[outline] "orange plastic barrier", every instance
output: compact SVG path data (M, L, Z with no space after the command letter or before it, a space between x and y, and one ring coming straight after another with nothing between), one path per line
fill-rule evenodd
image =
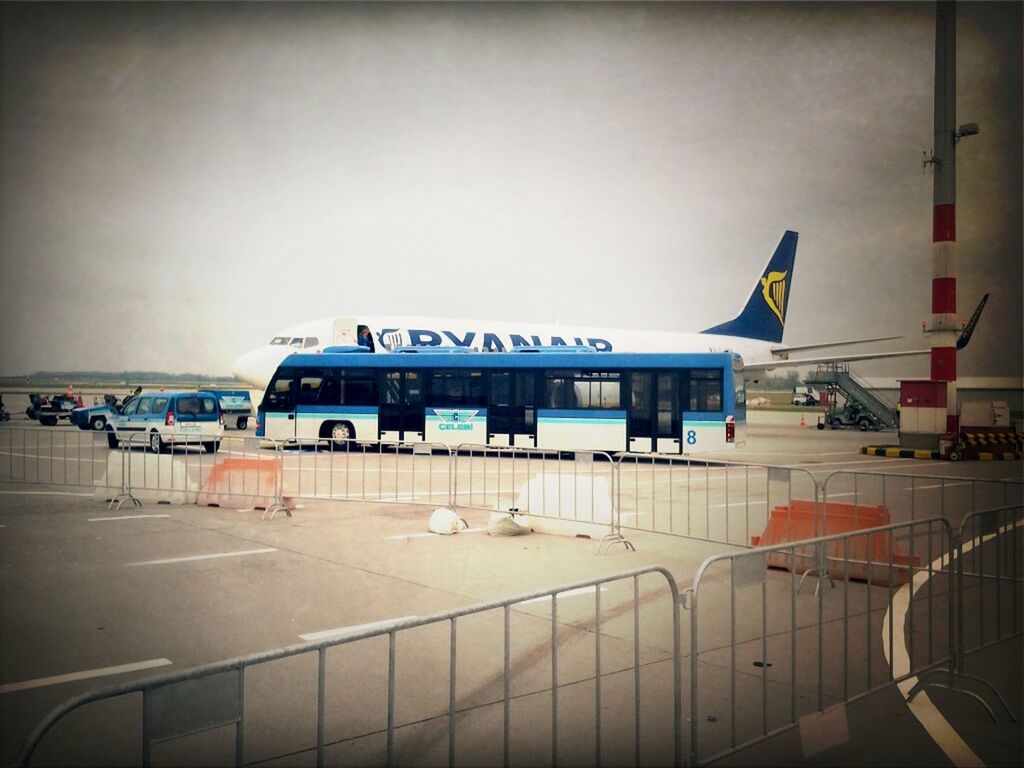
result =
M207 478L198 496L197 504L201 506L214 506L239 509L246 508L265 509L274 502L282 463L277 459L257 459L229 458L218 463Z
M791 506L776 506L771 512L767 526L761 536L751 536L752 546L767 546L890 525L890 516L887 507L833 502L817 505L811 500L791 500ZM829 542L825 545L826 569L833 578L864 581L883 586L904 584L909 578L909 566L919 567L922 559L916 555L912 559L902 552L890 530ZM774 552L767 556L767 567L794 570L801 574L817 568L816 546L797 547L794 553Z

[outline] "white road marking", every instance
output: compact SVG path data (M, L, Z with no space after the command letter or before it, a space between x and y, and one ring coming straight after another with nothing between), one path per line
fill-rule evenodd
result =
M384 537L385 540L393 540L419 538L423 538L435 536L443 536L443 534L439 534L432 532L419 532L419 533L395 535ZM457 531L457 533L473 533L486 532L488 528L484 527L485 528L468 528Z
M913 488L908 487L901 489L908 492L912 490L916 491L921 490L941 488L950 488L960 486L971 485L971 482L957 482L955 483L939 483L931 485L919 486L921 485L914 485ZM984 482L986 481L980 480L977 482Z
M147 518L169 518L171 514L140 514L138 515L117 516L111 517L106 517L92 518L88 519L89 522L112 521Z
M8 693L104 676L120 674L162 666L171 665L171 661L165 658L164 658L97 669L59 675L14 683L0 685L0 694Z
M873 460L873 457L866 457L860 461L834 462L820 462L796 463L789 466L793 468L812 468L816 470L825 471L824 467L832 467L850 465L856 465L869 467L873 468L881 466L894 465L905 465L916 461L913 459L901 459Z
M910 673L910 658L905 643L905 624L911 598L930 578L930 572L942 572L948 565L946 555L941 555L932 562L930 569L916 572L912 584L904 584L894 596L890 608L885 615L882 626L883 651L887 660L891 659L894 678ZM934 741L957 768L985 768L983 761L977 756L938 710L923 690L909 703L909 708ZM904 642L892 648L889 647L889 621L900 627ZM998 534L991 533L962 543L962 554L969 553L977 544L987 542ZM919 680L914 676L897 684L905 700ZM1020 522L1016 521L1010 525L1003 526L998 533L1020 526Z
M592 586L588 587L583 587L558 593L557 596L560 600L562 598L594 593L595 587ZM549 601L553 598L548 595L525 600L515 604L522 605L533 603ZM602 592L609 591L604 587L600 587Z
M393 618L364 624L325 630L299 635L300 639L307 641L315 641L342 637L356 633L365 630L373 629L384 626L393 622L418 618L417 614Z
M55 491L0 491L0 494L7 495L49 495L64 496L87 497L93 497L92 493L59 492Z
M755 506L765 506L767 502L763 501L742 501L740 502L731 502L727 504L723 503L711 505L710 508L714 509L718 508L733 507L742 506L740 507Z
M167 564L214 559L276 552L278 550L274 548L263 548L258 549L200 555L182 557L157 560L126 563L126 567Z

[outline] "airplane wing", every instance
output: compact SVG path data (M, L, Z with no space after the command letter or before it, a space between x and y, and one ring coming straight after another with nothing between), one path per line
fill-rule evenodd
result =
M931 354L929 349L911 350L868 353L853 355L844 355L796 359L782 359L774 361L761 363L744 364L744 371L765 371L779 368L801 366L811 366L821 364L840 363L867 360Z
M902 336L890 336L888 337L882 337L823 342L811 344L773 348L771 352L773 356L781 355L785 355L791 352L808 350L872 342L893 340L903 338Z

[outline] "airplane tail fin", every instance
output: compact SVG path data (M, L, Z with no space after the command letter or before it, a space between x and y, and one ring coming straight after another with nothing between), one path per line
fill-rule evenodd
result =
M742 311L734 320L706 329L701 333L737 336L779 343L782 339L793 273L798 233L786 230Z

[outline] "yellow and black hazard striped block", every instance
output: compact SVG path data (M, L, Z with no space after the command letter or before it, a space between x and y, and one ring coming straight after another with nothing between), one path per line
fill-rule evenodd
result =
M896 446L865 446L861 448L861 453L871 456L878 456L890 458L923 459L937 460L943 458L938 450L906 449Z
M988 447L992 448L992 453L1001 453L1009 451L1024 451L1024 436L1014 432L977 432L963 431L960 436L963 443L969 447L978 447L983 450Z

